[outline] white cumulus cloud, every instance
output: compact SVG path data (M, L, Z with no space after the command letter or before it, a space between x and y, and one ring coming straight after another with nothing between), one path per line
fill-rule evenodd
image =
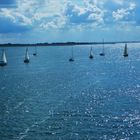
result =
M135 9L136 5L135 3L129 3L129 7L127 8L123 8L116 10L118 11L113 11L112 16L113 14L113 18L117 21L117 20L121 20L128 17L131 13L132 15L133 10Z

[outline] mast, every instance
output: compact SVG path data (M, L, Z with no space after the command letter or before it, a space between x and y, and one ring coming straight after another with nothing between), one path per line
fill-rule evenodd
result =
M35 46L35 52L37 55L37 46Z
M103 55L104 53L104 38L103 40Z
M73 46L72 49L72 60L74 57L73 50Z
M71 56L69 60L71 62L75 61L74 60L73 48L72 46L71 55Z
M101 51L100 56L105 56L104 45L104 40L103 38L102 49L102 53Z
M92 47L91 45L90 54L91 56L92 54Z
M36 56L37 54L37 46L35 46L34 50L35 48L33 55Z

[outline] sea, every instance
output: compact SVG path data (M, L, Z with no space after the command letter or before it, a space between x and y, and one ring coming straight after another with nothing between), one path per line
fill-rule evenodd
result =
M105 56L99 56L99 53L102 52L102 45L93 45L93 52L94 58L89 60L90 45L77 46L73 46L74 57L75 61L73 62L68 62L71 55L72 46L61 46L37 47L38 56L33 56L35 48L33 47L29 47L30 64L25 64L24 61L26 47L9 47L5 48L8 64L6 67L0 67L0 140L140 140L140 44L130 44L128 46L128 50L129 56L124 59L123 54L125 44L115 44L105 45Z

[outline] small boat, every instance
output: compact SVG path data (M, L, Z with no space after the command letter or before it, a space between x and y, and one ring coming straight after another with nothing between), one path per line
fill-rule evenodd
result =
M129 57L128 56L127 44L125 44L124 52L123 56L125 57Z
M93 59L93 55L92 48L91 46L89 58L92 59Z
M6 57L5 50L2 51L2 56L0 62L0 66L4 66L7 65L7 61Z
M37 46L35 46L35 52L33 54L35 57L37 54Z
M29 63L30 61L29 55L28 52L28 48L26 48L25 59L24 58L24 63Z
M104 41L103 39L103 44L102 53L101 51L100 56L105 56L104 47Z
M72 62L74 61L73 48L72 46L72 50L71 53L72 53L70 58L69 61Z

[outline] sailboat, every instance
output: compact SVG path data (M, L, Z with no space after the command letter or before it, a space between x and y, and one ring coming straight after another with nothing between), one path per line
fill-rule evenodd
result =
M37 46L35 46L35 52L33 54L35 57L37 54Z
M93 59L93 55L92 48L91 46L89 58L92 59Z
M128 57L127 44L125 44L124 52L123 56L126 57Z
M100 56L105 56L104 47L104 41L103 39L103 44L102 53L101 51Z
M72 62L74 61L73 50L73 46L72 48L72 52L70 53L72 53L70 58L69 61Z
M28 48L26 48L25 59L24 58L24 63L29 63L30 61L28 52Z
M2 57L0 61L0 66L4 66L7 65L7 61L6 57L5 50L3 50L2 55Z

